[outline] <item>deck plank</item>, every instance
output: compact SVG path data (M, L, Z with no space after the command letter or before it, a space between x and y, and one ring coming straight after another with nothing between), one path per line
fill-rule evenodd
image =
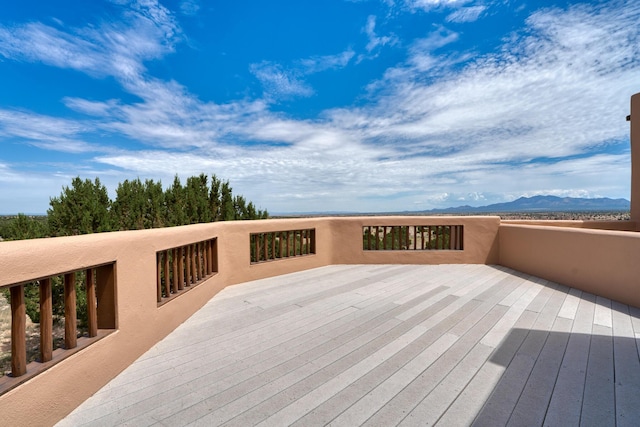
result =
M633 425L640 417L637 397L640 393L640 309L498 266L468 265L337 265L240 284L225 289L188 320L58 424L62 426L92 425L226 425L231 426L272 425L392 426L397 425Z

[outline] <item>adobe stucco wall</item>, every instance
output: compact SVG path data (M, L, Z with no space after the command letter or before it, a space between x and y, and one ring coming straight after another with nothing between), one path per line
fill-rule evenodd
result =
M640 233L619 231L566 228L509 224L502 224L499 232L500 264L517 270L628 304L640 307Z
M188 318L224 287L243 282L334 264L408 263L495 263L498 259L497 234L500 221L498 217L411 217L322 218L224 222L160 229L107 233L70 237L0 243L0 287L116 261L116 289L118 330L39 375L0 397L1 425L22 426L52 425L93 394L147 350ZM156 252L217 237L218 274L160 307L156 304ZM414 252L394 251L365 252L362 248L362 226L367 225L464 225L465 251ZM249 237L252 232L316 229L316 254L259 264L250 265Z
M631 120L630 127L631 155L631 220L635 222L637 226L635 230L640 231L640 93L631 96Z

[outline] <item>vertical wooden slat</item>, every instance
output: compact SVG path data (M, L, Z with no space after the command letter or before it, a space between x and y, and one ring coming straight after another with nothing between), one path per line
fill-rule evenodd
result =
M208 240L208 258L209 274L212 274L214 271L213 262L213 244L214 246L213 240Z
M71 349L77 347L77 328L76 305L75 274L76 273L69 273L64 275L64 286L65 330L65 349Z
M460 244L459 248L460 250L464 250L464 226L460 226L460 234L459 232L460 238Z
M266 262L269 258L268 253L268 240L266 232L261 234L262 242L262 249L264 253L264 259Z
M24 285L10 287L11 307L11 362L12 376L17 377L26 374L26 311L24 295Z
M378 250L379 250L380 247L379 226L376 226L376 240L375 249Z
M40 306L40 362L47 362L52 359L53 345L53 331L52 298L51 279L49 278L40 280L39 287L40 298L39 302ZM89 294L86 295L89 302Z
M421 249L423 250L425 249L424 232L424 226L422 226L420 227L421 245Z
M203 273L204 277L208 276L210 274L209 267L209 242L205 240L202 244L203 248L203 265L204 263L203 269Z
M270 259L276 259L276 233L274 232L270 233L269 233L271 237L271 248L272 250Z
M157 261L156 259L157 267L157 301L159 304L162 300L162 252L158 252L157 255Z
M258 238L257 234L252 234L251 237L251 243L253 246L253 262L258 262L259 257L258 255L259 247L258 242Z
M410 249L410 233L409 226L406 226L406 236L405 243L406 249Z
M116 279L116 263L98 267L95 269L97 317L97 325L98 329L116 329L118 324L117 294Z
M170 268L170 250L166 250L163 252L164 260L164 280L165 278L164 285L165 293L167 297L171 297Z
M191 244L190 246L189 244L190 249L191 269L192 283L194 284L198 281L198 277L196 261L196 255L197 257L195 245Z
M427 228L427 248L430 249L431 249L431 242L432 228L433 227L429 226Z
M316 252L316 230L315 228L311 230L311 253L315 254Z
M290 255L290 232L288 231L286 231L286 256L289 257Z
M186 269L185 280L185 286L190 286L191 282L191 260L190 245L188 245L184 247L185 251L185 265Z
M91 268L86 270L86 278L85 283L86 288L87 310L88 323L89 331L89 337L93 337L97 336L97 316L96 293L96 288L94 278L94 270Z
M449 250L453 250L456 248L457 242L456 243L457 237L457 227L455 226L449 226L450 234Z
M280 258L283 258L284 250L285 246L284 242L285 232L281 232L280 235L279 244L279 248Z
M184 266L184 248L180 246L177 250L178 254L178 290L183 290L184 288L185 277Z
M203 271L203 252L201 242L198 242L195 244L197 256L196 261L198 272L198 280L202 280L204 276Z
M171 283L173 292L176 293L178 292L178 248L174 248L171 252L172 252L172 262L171 260L172 268L172 279Z

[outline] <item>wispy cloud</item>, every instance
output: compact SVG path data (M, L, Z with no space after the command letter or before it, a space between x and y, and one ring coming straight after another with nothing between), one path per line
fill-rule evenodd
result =
M281 64L268 61L263 61L259 63L251 64L250 70L260 82L262 84L265 98L270 101L294 98L295 97L308 97L314 95L315 91L305 80L306 76L316 73L343 68L349 64L356 53L350 48L342 52L334 55L314 56L295 61L287 68Z
M444 6L459 6L469 2L471 0L405 0L405 5L412 9L416 9L429 10L439 7Z
M343 68L347 66L356 53L350 48L342 52L334 55L317 56L300 60L299 64L304 74L311 74L327 70Z
M480 5L481 6L462 7L453 12L446 17L446 21L451 22L460 23L473 22L479 19L479 18L487 8L486 6Z
M285 70L282 65L266 61L251 65L250 70L263 85L265 97L270 99L274 98L278 99L302 96L307 97L313 95L314 91L310 86L301 79L300 73L293 70Z
M10 27L0 26L0 56L7 58L30 62L39 62L56 67L74 69L95 76L112 76L125 80L137 79L145 70L144 61L158 58L173 50L174 45L179 39L181 30L166 8L152 0L140 0L129 2L116 2L123 4L123 21L73 29L57 28L38 22L34 22Z
M197 14L200 9L200 4L199 0L183 0L180 4L180 11L185 15L192 16Z
M64 100L66 106L90 117L81 120L57 119L26 112L0 110L0 136L54 144L69 141L79 144L77 150L83 151L83 135L105 134L123 136L148 145L143 149L100 150L92 161L126 175L170 179L176 171L185 176L206 171L232 180L235 189L257 203L274 211L289 209L291 199L297 201L298 210L342 210L346 206L375 212L381 197L397 200L398 205L420 203L426 207L482 200L490 202L532 194L593 195L609 194L628 179L628 96L636 90L640 68L640 5L632 2L613 2L542 10L528 17L526 28L511 35L496 53L481 55L464 51L444 52L443 46L452 46L465 35L440 26L407 47L405 62L388 69L382 78L370 88L369 105L327 110L315 120L296 120L273 111L268 97L310 96L315 92L303 79L309 74L351 65L356 53L350 49L335 55L310 57L285 66L266 61L252 65L252 72L265 86L266 99L240 100L223 104L202 101L177 81L166 81L146 75L144 60L168 54L180 33L170 16L160 19L169 29L142 32L138 47L97 35L80 37L84 31L59 29L36 23L20 26L25 32L22 41L0 28L0 54L8 58L44 62L53 66L71 68L93 75L114 75L126 91L137 96L135 103L114 99L99 101L70 97ZM163 27L133 8L129 27L103 25L104 34L117 27L124 35L141 22L157 29ZM128 73L105 63L119 54L130 59ZM44 54L59 41L62 53ZM393 42L380 39L371 51ZM562 173L564 186L558 189L557 180ZM68 53L75 53L70 62L62 60ZM376 35L374 17L369 28Z
M385 36L378 36L375 31L376 23L376 18L374 15L370 15L365 26L362 31L368 36L368 42L366 48L367 52L372 53L376 48L390 45L388 46L393 46L399 42L398 37L392 34Z

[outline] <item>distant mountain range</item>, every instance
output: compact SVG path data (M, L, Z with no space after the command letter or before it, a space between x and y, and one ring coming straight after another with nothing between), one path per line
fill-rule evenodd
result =
M630 209L630 201L625 199L597 198L579 198L548 196L536 196L532 197L522 197L511 202L493 204L485 206L473 207L468 205L441 209L434 209L424 212L433 213L486 213L497 212L501 213L514 212L568 212L591 211L625 211Z

